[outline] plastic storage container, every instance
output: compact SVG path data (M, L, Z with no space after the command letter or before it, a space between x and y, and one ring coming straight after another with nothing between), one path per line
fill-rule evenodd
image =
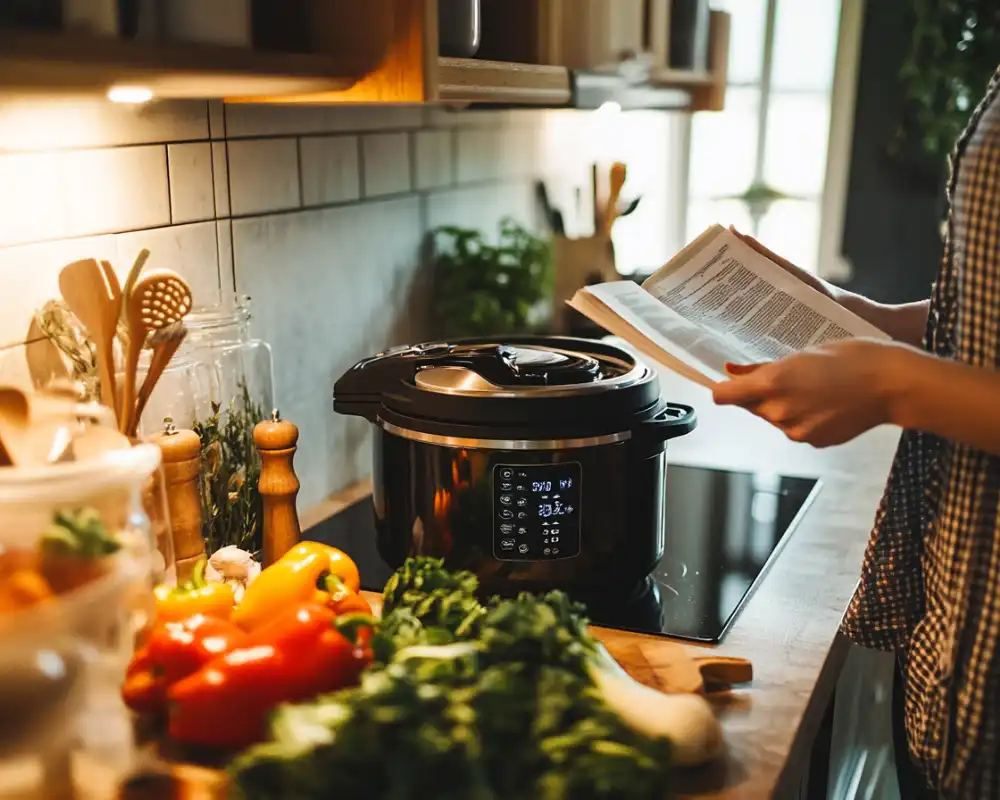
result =
M31 469L0 468L0 549L8 559L19 553L32 553L57 513L91 508L123 547L105 560L99 573L30 607L0 612L0 798L86 798L102 796L132 767L133 746L131 720L120 698L120 686L138 634L150 621L153 609L151 584L165 575L156 565L173 562L160 555L156 541L163 536L169 549L169 527L156 529L166 524L165 506L155 478L160 461L160 450L150 444L108 454L100 460ZM11 580L9 568L0 580Z

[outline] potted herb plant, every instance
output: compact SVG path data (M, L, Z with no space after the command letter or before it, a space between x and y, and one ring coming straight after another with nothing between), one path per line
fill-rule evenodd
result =
M490 244L483 232L446 225L432 232L434 275L433 310L439 326L439 335L449 337L492 335L532 332L542 327L551 314L552 260L548 242L536 236L509 217L501 220L497 244Z

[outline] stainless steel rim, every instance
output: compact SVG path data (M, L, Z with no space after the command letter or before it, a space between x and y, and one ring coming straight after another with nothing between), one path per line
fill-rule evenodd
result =
M452 366L431 366L418 371L414 379L417 387L426 391L455 396L506 398L527 397L570 397L626 388L639 382L652 374L648 367L640 363L631 364L621 359L609 356L600 356L603 360L613 363L626 370L623 374L595 383L574 384L554 386L529 386L521 388L507 388L496 386L468 368ZM562 352L559 348L539 346L535 349Z
M513 440L469 438L448 436L423 432L402 428L379 418L377 423L385 432L413 441L453 448L524 451L576 449L623 442L631 438L631 430L599 436L561 439Z

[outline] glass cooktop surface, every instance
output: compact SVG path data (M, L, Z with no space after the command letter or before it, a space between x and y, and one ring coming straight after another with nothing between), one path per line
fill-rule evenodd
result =
M581 597L594 624L706 642L719 642L748 597L821 487L816 479L761 473L738 472L670 464L667 471L665 554L644 584L626 595ZM309 536L342 548L358 563L364 588L379 592L392 572L377 553L370 502L367 498L311 530Z

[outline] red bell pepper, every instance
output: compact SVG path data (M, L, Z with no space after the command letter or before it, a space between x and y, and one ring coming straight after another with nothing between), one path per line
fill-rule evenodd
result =
M341 627L355 638L347 638L335 628L336 613L320 604L306 603L286 610L251 635L244 646L230 651L210 662L197 672L174 685L169 691L169 735L176 741L188 744L228 749L242 748L265 738L267 716L281 703L301 701L354 684L372 658L368 645L373 621Z
M159 713L166 709L167 690L176 682L196 672L212 660L235 647L243 645L248 635L234 625L224 620L199 614L182 621L161 624L152 631L145 645L137 652L128 668L122 690L123 699L127 706L138 713Z

